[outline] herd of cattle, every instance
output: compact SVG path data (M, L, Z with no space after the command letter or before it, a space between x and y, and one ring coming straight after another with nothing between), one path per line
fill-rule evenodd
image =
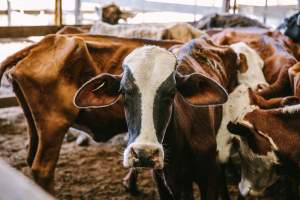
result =
M300 34L295 34L290 38L279 32L251 22L247 28L214 28L210 19L208 29L200 31L190 24L153 25L146 27L137 26L111 25L97 23L92 29L92 33L85 33L77 28L65 28L56 34L46 36L41 41L14 54L1 63L0 78L7 71L15 93L27 119L30 144L27 162L31 168L34 180L48 192L54 193L54 172L65 133L71 127L75 127L91 135L95 141L106 141L119 133L128 132L128 144L124 152L123 165L131 169L123 182L132 192L136 190L137 168L149 168L153 170L159 193L161 199L193 199L193 183L197 184L201 192L201 199L229 199L225 173L236 166L236 156L241 173L238 187L242 197L251 196L258 197L266 195L271 187L277 182L284 179L290 186L286 199L299 199L298 185L300 178L300 85L300 43ZM298 12L295 23L286 24L286 33L300 31L300 16ZM244 18L233 16L242 22L241 26L247 25ZM226 20L222 19L225 24L218 27L226 27ZM145 37L139 39L133 37Z

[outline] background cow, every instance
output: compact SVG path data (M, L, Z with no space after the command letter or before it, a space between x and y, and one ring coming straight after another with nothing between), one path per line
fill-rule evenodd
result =
M254 27L267 28L267 27L258 21L254 19L252 19L243 15L237 14L222 14L214 13L202 17L199 21L195 22L194 25L197 28L201 30L216 28L221 28L240 27Z
M259 94L268 99L269 98L283 96L291 94L291 86L289 80L288 69L298 62L290 48L286 45L285 40L278 36L279 33L273 38L271 33L267 32L259 32L247 29L240 29L238 30L228 29L223 31L212 36L213 40L218 44L229 45L238 42L244 42L256 51L264 61L264 66L263 70L265 77L267 81L270 85L268 87L262 86L259 92Z
M283 31L285 35L289 37L294 41L298 43L300 43L300 12L298 12L288 18L285 19L284 22L277 27L277 30Z

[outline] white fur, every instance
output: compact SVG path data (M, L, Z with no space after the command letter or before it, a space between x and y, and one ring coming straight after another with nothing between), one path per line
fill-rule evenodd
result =
M244 169L242 166L241 179L241 180L239 184L239 190L243 196L247 196L249 194L252 196L259 196L263 195L264 192L266 188L267 188L278 180L278 176L276 175L272 176L272 179L268 176L270 172L274 170L273 168L272 168L274 164L279 164L279 160L274 152L277 148L277 147L272 139L267 135L261 132L258 133L267 138L272 146L272 150L265 155L261 155L255 154L247 144L243 141L240 142L240 151L242 155L244 158L244 162L257 162L261 163L259 165L257 164L253 166L252 165L248 163L247 166L253 168L250 171L254 173L249 175L249 171L247 177L245 174ZM258 189L253 187L253 181L258 180L263 180L266 176L268 181L258 190L256 190ZM256 165L261 167L262 169L267 170L260 173L255 173L255 170L253 169ZM245 120L243 123L246 122Z
M287 114L292 114L300 111L300 104L295 104L297 105L286 106L282 108L282 113Z
M231 147L231 143L230 142L233 136L227 129L227 125L229 121L233 121L239 119L243 119L244 115L258 107L250 105L250 100L248 94L248 88L250 87L254 89L258 84L267 84L262 71L263 65L263 61L257 53L252 49L244 43L240 42L232 45L231 46L237 54L243 53L246 57L248 66L248 70L244 73L238 72L238 80L239 84L232 93L229 94L228 100L223 106L223 116L220 128L219 128L217 136L217 142L218 158L222 163L226 163L229 159Z
M128 153L129 149L135 145L139 145L143 144L149 146L149 144L158 145L160 150L162 151L162 147L157 138L155 128L154 129L153 111L154 99L157 91L161 84L173 73L175 69L176 59L172 53L165 49L159 47L153 46L146 46L136 49L132 52L125 58L123 63L128 66L128 67L132 73L135 80L135 83L138 87L141 94L141 128L139 136L135 140L130 146L128 146L124 154L124 165L127 166L128 164ZM161 153L163 158L163 151Z

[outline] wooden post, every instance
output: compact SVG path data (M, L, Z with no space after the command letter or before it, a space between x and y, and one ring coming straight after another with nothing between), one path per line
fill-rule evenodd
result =
M222 12L224 13L228 13L230 9L230 0L223 0L222 5Z
M62 0L55 0L55 25L57 26L61 26L62 24Z

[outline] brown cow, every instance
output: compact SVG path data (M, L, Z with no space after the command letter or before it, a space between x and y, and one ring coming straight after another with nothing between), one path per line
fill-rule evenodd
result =
M220 105L227 100L227 91L231 91L237 83L237 71L239 63L236 53L230 47L218 46L203 37L191 41L176 50L176 57L168 50L154 46L150 46L136 49L125 58L123 63L124 73L119 76L108 74L102 74L85 83L78 91L74 101L79 108L93 108L111 106L122 96L124 102L125 114L128 126L129 138L129 143L124 152L123 166L128 167L146 167L154 169L156 179L161 199L170 199L170 195L165 186L164 181L161 177L159 171L163 169L167 183L175 199L193 199L192 185L193 181L198 185L201 192L201 199L217 199L220 191L219 168L216 157L216 139L215 135L221 121L222 113Z
M91 78L99 74L104 73L120 74L122 71L121 64L124 57L136 48L145 45L156 45L168 48L179 42L164 41L166 42L149 40L135 39L131 39L103 36L77 35L50 35L45 37L42 41L18 52L5 60L1 65L0 70L0 78L6 70L10 69L9 73L11 77L14 90L26 117L29 126L30 142L29 152L27 160L33 174L34 180L48 191L53 193L54 175L55 167L58 159L63 137L70 126L74 126L91 134L96 141L105 141L118 133L127 131L127 127L124 119L123 109L119 101L113 107L93 110L85 109L80 111L72 104L75 93L82 84ZM94 119L98 120L96 123Z
M290 95L291 91L288 73L288 69L298 62L294 56L295 52L292 52L291 46L287 46L286 40L284 40L284 36L279 37L280 33L275 34L271 32L261 32L257 33L248 29L241 30L243 29L234 30L232 29L228 29L223 31L212 36L214 41L218 44L227 45L242 41L249 45L251 48L255 49L264 61L264 66L263 71L267 81L271 85L263 88L259 91L259 94L268 99L274 97Z
M135 15L133 12L121 10L116 4L113 3L102 7L101 10L101 12L99 8L96 8L96 10L100 16L100 17L104 23L105 22L111 24L118 24L118 22L121 18L122 19L126 21L128 17L129 18L134 17Z

